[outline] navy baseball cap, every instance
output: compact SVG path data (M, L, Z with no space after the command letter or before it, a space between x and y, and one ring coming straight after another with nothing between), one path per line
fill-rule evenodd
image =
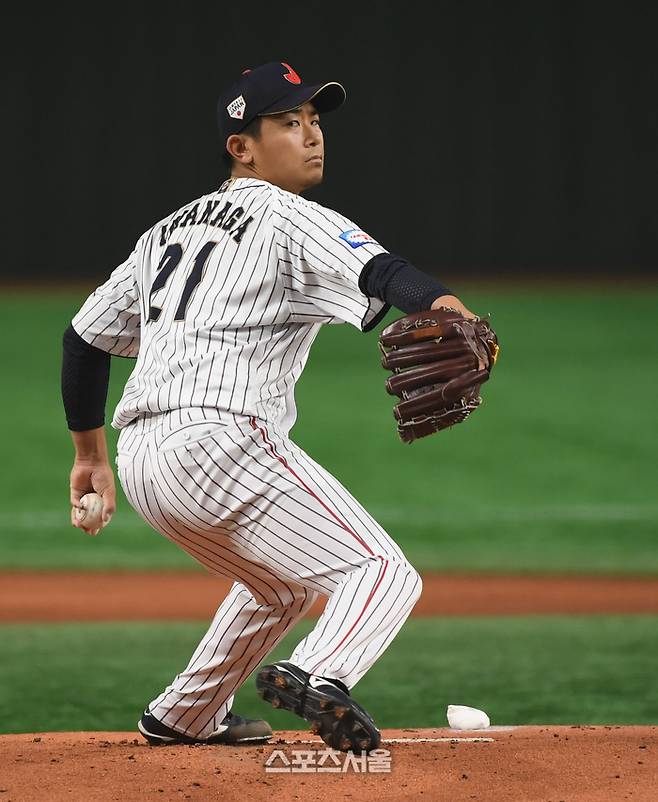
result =
M289 64L282 62L272 62L253 69L244 71L239 79L220 96L217 108L218 126L223 142L231 135L238 133L257 117L281 113L295 109L312 100L319 113L329 112L339 107L346 99L346 91L340 83L332 82L321 84L306 85L298 74Z

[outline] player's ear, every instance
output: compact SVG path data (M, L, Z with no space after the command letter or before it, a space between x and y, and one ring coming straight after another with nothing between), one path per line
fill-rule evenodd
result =
M248 137L238 134L234 134L229 136L226 142L226 149L235 160L243 164L247 165L252 163L254 159L253 153L250 147L250 143Z

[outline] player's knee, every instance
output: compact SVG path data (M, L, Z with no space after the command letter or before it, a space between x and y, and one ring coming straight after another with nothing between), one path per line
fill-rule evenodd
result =
M414 588L412 594L412 603L415 604L418 600L422 594L423 584L422 579L420 575L414 567L410 566L412 573L412 578L415 583Z
M422 578L416 569L406 560L401 561L395 561L390 567L394 569L390 573L390 582L399 595L400 603L411 610L422 594Z
M422 590L422 579L419 573L409 562L405 563L406 570L405 583L406 587L410 589L408 596L409 600L409 606L413 607L420 597Z

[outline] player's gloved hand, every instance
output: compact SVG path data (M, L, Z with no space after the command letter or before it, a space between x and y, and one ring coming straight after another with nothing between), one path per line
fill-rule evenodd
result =
M103 501L102 521L104 525L108 523L116 508L116 495L114 474L110 465L107 461L92 460L77 457L70 474L70 487L71 521L72 525L85 531L84 525L76 519L76 510L80 504L80 500L85 494L94 492L101 496Z
M383 367L394 372L386 383L386 391L402 400L394 406L394 415L398 422L398 434L403 442L410 442L462 422L481 404L480 387L489 377L498 355L499 348L496 334L487 321L474 315L454 296L442 296L435 300L430 310L411 313L387 326L380 334L379 339Z

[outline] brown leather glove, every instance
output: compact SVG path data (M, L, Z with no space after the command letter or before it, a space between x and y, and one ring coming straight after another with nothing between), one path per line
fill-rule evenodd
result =
M392 370L394 375L386 381L386 390L403 400L394 407L394 415L398 422L397 430L402 441L409 442L462 422L481 404L480 387L488 379L499 352L497 336L486 320L465 318L460 313L448 308L440 308L406 315L386 327L379 336L383 367Z

